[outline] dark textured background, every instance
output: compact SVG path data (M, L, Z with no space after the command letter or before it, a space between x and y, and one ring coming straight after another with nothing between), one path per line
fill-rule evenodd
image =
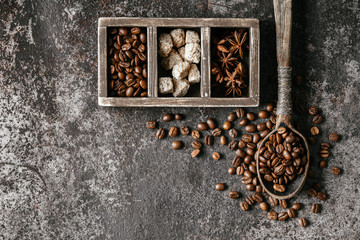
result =
M187 116L183 123L173 122L177 126L184 124L194 127L193 120L204 120L211 116L222 122L232 109L208 108L145 109L139 108L106 108L97 106L97 18L104 16L169 17L251 17L260 19L261 39L261 110L266 102L276 100L276 83L268 77L276 75L275 34L272 1L254 0L223 1L199 0L185 2L165 0L143 1L50 1L7 1L1 0L0 5L0 160L0 239L214 239L285 238L360 239L359 211L360 132L358 127L360 116L360 52L360 8L358 0L341 1L311 0L294 0L292 56L293 73L304 77L303 88L294 88L305 107L311 104L321 107L325 120L321 127L319 141L335 130L343 137L333 148L328 167L320 171L316 168L319 158L314 158L315 179L309 179L308 184L318 181L324 184L329 197L323 204L323 211L318 215L311 214L311 204L318 201L310 198L303 192L295 200L306 205L299 215L307 218L310 224L307 228L300 228L296 220L284 222L269 222L258 207L243 213L239 208L240 201L227 199L228 192L214 192L214 185L221 181L228 183L229 187L240 191L243 199L247 194L238 177L226 174L233 154L216 144L198 159L190 159L190 138L183 138L187 147L182 151L171 150L171 140L155 141L152 131L145 129L145 121L159 118L163 112L183 113ZM215 149L225 155L226 159L215 161L207 157ZM342 176L333 176L329 168L336 165L345 170ZM310 117L300 118L303 127L311 126ZM320 150L316 144L312 150L314 156ZM172 124L160 124L168 129Z

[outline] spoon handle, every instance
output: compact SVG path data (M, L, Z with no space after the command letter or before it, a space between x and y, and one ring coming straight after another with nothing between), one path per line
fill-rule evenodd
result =
M290 117L292 112L291 95L291 66L290 62L291 54L291 39L292 17L292 0L273 0L275 20L276 30L277 53L278 71L278 101L277 108L278 120L279 118L278 124L283 121L288 121Z

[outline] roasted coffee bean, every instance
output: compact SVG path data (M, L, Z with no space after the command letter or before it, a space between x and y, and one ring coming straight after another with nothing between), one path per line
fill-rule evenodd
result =
M231 167L228 169L228 173L231 175L235 174L236 172L236 168L235 167Z
M263 196L259 193L254 193L252 196L252 197L255 201L259 203L263 201Z
M176 127L174 126L170 128L169 132L169 136L172 137L176 137L178 135L179 129Z
M237 118L237 117L236 113L232 112L228 115L227 120L230 122L232 122L236 120Z
M192 142L191 146L196 149L201 149L202 145L201 142L200 142L196 140Z
M139 40L143 43L146 43L147 39L146 34L145 33L141 33L139 36Z
M265 119L269 117L269 113L267 111L263 110L261 110L258 114L259 118Z
M213 136L210 135L206 135L205 137L205 141L204 141L207 146L209 146L213 144Z
M318 192L317 195L316 195L319 200L326 200L327 196L326 194L322 192Z
M244 211L247 211L249 209L249 205L246 201L242 201L240 204L240 208Z
M219 160L221 156L220 155L218 152L214 152L213 151L212 156L214 160Z
M221 136L220 139L220 144L223 145L223 146L227 144L227 138L225 136Z
M204 131L208 129L208 125L206 123L202 122L200 122L199 124L198 122L197 128L202 131Z
M287 212L282 212L278 214L278 219L279 221L283 221L287 220L288 216Z
M302 227L306 227L307 225L307 220L305 218L301 217L300 219L299 217L299 225Z
M216 191L224 191L226 189L226 185L223 183L219 183L217 184L216 185Z
M278 199L274 198L270 196L268 198L271 205L271 206L275 206L278 205L278 201L279 203Z
M172 144L173 149L177 149L175 150L181 149L184 145L182 141L174 141Z
M238 168L237 166L236 173L238 175L243 175L245 170L244 171L244 167L243 166L239 166Z
M268 211L269 208L267 203L265 202L261 202L259 206L260 206L260 208L264 211Z
M317 191L313 188L309 188L307 191L307 194L312 197L315 197L317 195Z
M260 135L259 134L255 134L254 133L252 142L255 144L259 143L261 139Z
M240 166L241 162L241 158L238 156L236 156L233 160L232 164L235 168L236 167Z
M200 137L200 132L197 130L193 130L192 133L192 137L195 139L199 139Z
M277 220L278 218L278 214L276 212L272 211L268 212L268 213L267 217L268 215L268 219L273 220Z
M191 154L191 155L193 158L198 156L200 153L201 152L200 149L194 149Z
M320 212L320 205L318 204L313 204L312 207L312 213L316 213L316 214Z
M273 125L271 121L269 119L266 123L266 127L269 129L272 129Z
M274 190L280 192L285 192L286 188L284 185L278 184L274 184L273 187Z
M248 143L252 142L253 138L253 136L249 134L245 134L242 136L242 140L247 143Z
M236 138L238 135L238 131L235 129L230 129L229 132L229 136L232 138Z
M281 135L287 132L287 129L284 127L280 127L277 131L277 133L281 134Z
M320 124L321 123L323 119L321 115L316 115L315 117L314 115L313 122L313 123L318 124Z
M301 208L301 204L299 203L294 203L292 206L292 207L294 210L299 211Z
M245 156L244 161L245 162L243 163L250 164L253 159L253 156L251 155L247 155L248 156Z
M240 118L241 118L245 117L245 110L242 108L237 108L236 113L237 117Z
M127 35L128 35L128 30L125 28L119 28L119 34L124 36Z
M260 135L261 138L265 138L268 134L269 136L270 131L271 130L265 130L261 132Z
M190 132L189 128L186 126L182 126L180 130L181 134L186 135L188 135Z
M274 104L273 103L269 103L268 105L267 103L266 110L266 111L271 112L274 110Z
M337 167L333 167L332 169L332 173L335 175L340 175L341 171L341 169Z
M229 198L234 199L236 199L240 198L240 193L236 191L230 191L229 194Z
M257 129L255 125L250 124L250 125L245 126L245 131L249 133L254 133L256 130Z
M236 150L238 147L238 141L237 140L233 140L228 144L228 148L231 150Z
M163 115L163 121L166 122L172 121L174 119L174 115L172 114L167 114Z
M246 185L246 189L249 191L255 191L255 186L251 183Z
M210 118L209 119L208 118L206 122L208 126L210 129L214 129L218 126L217 125L214 119Z
M339 137L340 138L338 134L334 133L333 133L329 135L329 140L332 141L336 142L339 141Z
M294 209L293 208L289 208L288 207L287 212L289 218L294 218L296 215L296 213Z
M262 131L267 129L266 123L259 123L261 124L257 124L257 126L256 126L258 131Z
M249 206L253 205L255 202L251 195L249 195L246 199L245 201L249 204Z
M159 128L157 132L156 133L156 138L161 139L163 139L165 136L165 130L163 128Z
M319 134L319 129L316 127L312 127L310 130L311 135L314 135L315 136Z
M286 209L288 205L286 199L281 199L283 200L279 200L279 206L284 209Z
M238 144L238 147L241 148L245 148L247 144L245 141L241 140L240 140Z
M223 131L219 128L216 128L212 130L212 135L215 136L220 136L222 132Z
M251 113L248 113L247 112L246 117L249 121L251 121L255 120L256 116L255 118L255 114Z
M127 97L131 97L132 96L134 92L134 88L133 87L129 87L126 91L126 95Z
M325 168L326 166L326 161L322 160L323 161L320 161L319 167L321 168Z
M323 142L325 143L321 143L321 147L323 150L327 150L330 149L330 144L328 143Z
M240 120L239 124L241 125L239 126L243 126L247 125L248 122L247 119L242 119L243 120Z
M255 191L259 193L263 192L264 194L264 192L261 185L258 185L255 187Z
M236 155L242 158L243 158L247 155L246 152L241 149L237 149L235 153Z
M153 129L156 128L156 121L149 121L146 123L146 127L149 129Z
M308 111L310 115L314 116L318 114L319 112L317 108L313 106L311 106Z
M320 156L323 158L328 158L330 156L330 152L327 150L321 150L320 152Z
M182 120L183 116L180 114L175 114L175 120Z
M223 128L225 130L229 130L231 127L231 122L227 121L225 123L224 121Z

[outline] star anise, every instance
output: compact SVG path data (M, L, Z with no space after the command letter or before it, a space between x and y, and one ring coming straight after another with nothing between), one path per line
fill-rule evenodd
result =
M216 82L222 83L224 79L223 75L220 68L218 66L214 66L211 70L212 74L216 76Z
M243 59L243 48L248 46L245 43L245 42L247 39L247 33L246 31L243 35L243 30L242 32L240 29L239 34L236 30L233 35L234 35L234 39L228 38L228 41L231 45L229 49L229 50L235 54L235 53L239 52L241 59Z
M229 69L229 67L234 65L234 62L238 60L238 58L234 57L232 57L233 53L231 52L227 54L223 52L218 52L219 60L217 60L221 63L221 67L227 69Z
M243 77L245 77L245 76L242 65L240 62L234 72L230 73L227 69L226 71L227 77L225 77L227 90L225 94L227 96L231 94L232 94L234 98L236 95L241 96L242 92L241 93L241 88L245 88L247 86L244 83Z

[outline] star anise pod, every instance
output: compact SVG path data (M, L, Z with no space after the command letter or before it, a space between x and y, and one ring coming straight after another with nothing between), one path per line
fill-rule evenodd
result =
M240 29L239 34L236 30L233 35L234 35L234 39L228 38L228 42L231 44L230 49L229 47L230 52L237 53L238 51L242 60L243 58L243 48L248 46L245 43L245 42L247 39L247 33L246 31L243 35L242 32Z
M226 71L227 77L225 77L227 90L225 94L227 96L231 94L232 94L234 98L236 95L241 96L241 88L245 88L246 86L244 83L243 77L245 76L244 73L241 62L240 64L239 62L238 66L235 71L231 73L227 70Z
M224 70L224 68L227 69L231 68L229 67L234 65L234 62L238 60L238 58L234 57L233 58L233 53L231 52L227 54L223 52L219 53L218 51L219 60L218 60L221 64L221 66Z
M222 83L224 79L223 75L220 68L217 66L213 67L211 70L212 74L216 76L216 82Z

